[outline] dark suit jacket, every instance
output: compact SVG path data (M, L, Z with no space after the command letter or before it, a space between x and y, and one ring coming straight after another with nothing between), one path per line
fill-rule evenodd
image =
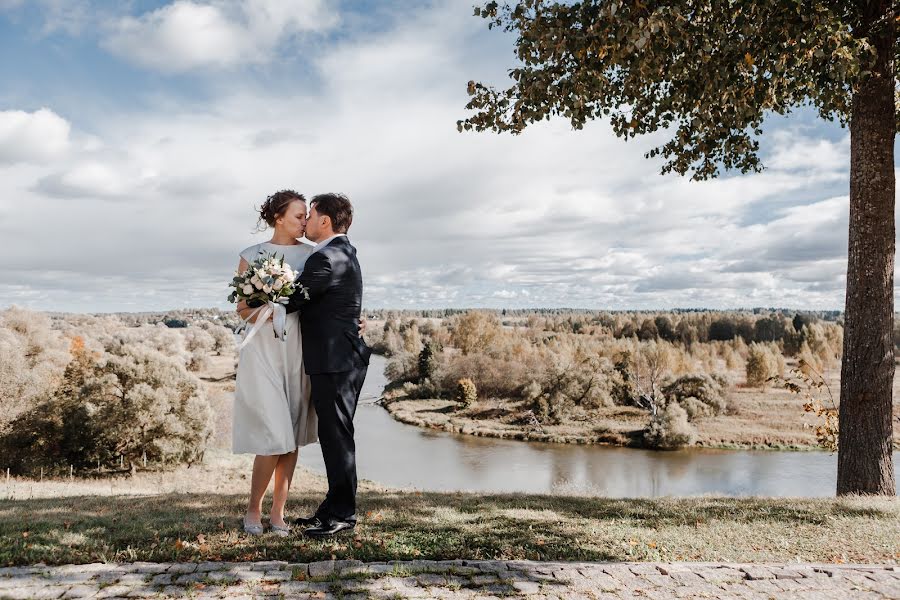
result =
M288 313L300 310L304 367L308 374L339 373L368 365L371 350L359 336L359 323L363 290L361 270L356 255L356 250L345 235L332 240L328 245L309 256L297 281L308 289L309 301L298 291L290 296L287 308Z

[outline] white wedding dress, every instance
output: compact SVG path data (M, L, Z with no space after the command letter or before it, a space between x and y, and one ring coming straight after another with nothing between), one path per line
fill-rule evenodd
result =
M304 371L299 314L287 314L285 342L275 338L271 322L258 331L241 350L237 369L233 416L233 452L261 455L278 455L292 452L300 447L317 441L317 417L311 402L309 378ZM313 246L305 243L294 245L279 245L266 242L249 247L239 254L250 264L262 253L277 253L297 272L302 271L306 259L313 251Z

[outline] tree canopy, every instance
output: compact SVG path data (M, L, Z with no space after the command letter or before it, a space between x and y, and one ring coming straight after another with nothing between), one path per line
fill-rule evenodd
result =
M532 123L555 116L566 117L577 130L593 118L607 118L616 134L627 139L662 129L672 131L672 139L646 153L648 157L660 155L665 159L662 172L690 173L695 180L716 177L722 168L747 172L761 170L758 138L766 114L786 114L798 106L812 105L825 120L849 123L852 91L871 71L877 56L870 39L871 29L886 26L894 14L890 12L872 26L861 26L866 17L857 3L835 0L758 2L746 0L588 0L572 3L550 3L543 0L523 0L512 5L491 1L474 11L494 26L519 33L514 52L521 64L509 72L514 84L503 91L471 80L468 85L474 115L458 122L458 129L519 133Z

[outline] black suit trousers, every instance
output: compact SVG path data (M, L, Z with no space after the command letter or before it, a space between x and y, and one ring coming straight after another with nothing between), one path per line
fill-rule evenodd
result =
M329 488L325 499L316 512L316 516L322 520L335 519L355 523L357 479L353 420L367 369L365 365L348 371L336 373L310 374L311 396L318 418L318 434L325 464Z

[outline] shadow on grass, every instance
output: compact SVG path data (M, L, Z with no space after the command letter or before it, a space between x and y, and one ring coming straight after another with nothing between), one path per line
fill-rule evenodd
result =
M653 560L721 560L732 555L748 560L788 560L802 551L812 560L830 560L828 539L841 539L859 560L884 561L900 553L900 507L896 502L861 499L838 500L698 498L690 499L616 499L522 495L492 495L364 491L360 498L360 523L353 534L324 542L312 542L298 535L289 538L245 536L240 527L246 497L233 494L169 494L149 497L99 496L0 501L0 565L80 563L101 561L280 560L303 562L349 557L366 561L432 559ZM295 515L310 513L319 499L318 494L296 492L289 507Z

